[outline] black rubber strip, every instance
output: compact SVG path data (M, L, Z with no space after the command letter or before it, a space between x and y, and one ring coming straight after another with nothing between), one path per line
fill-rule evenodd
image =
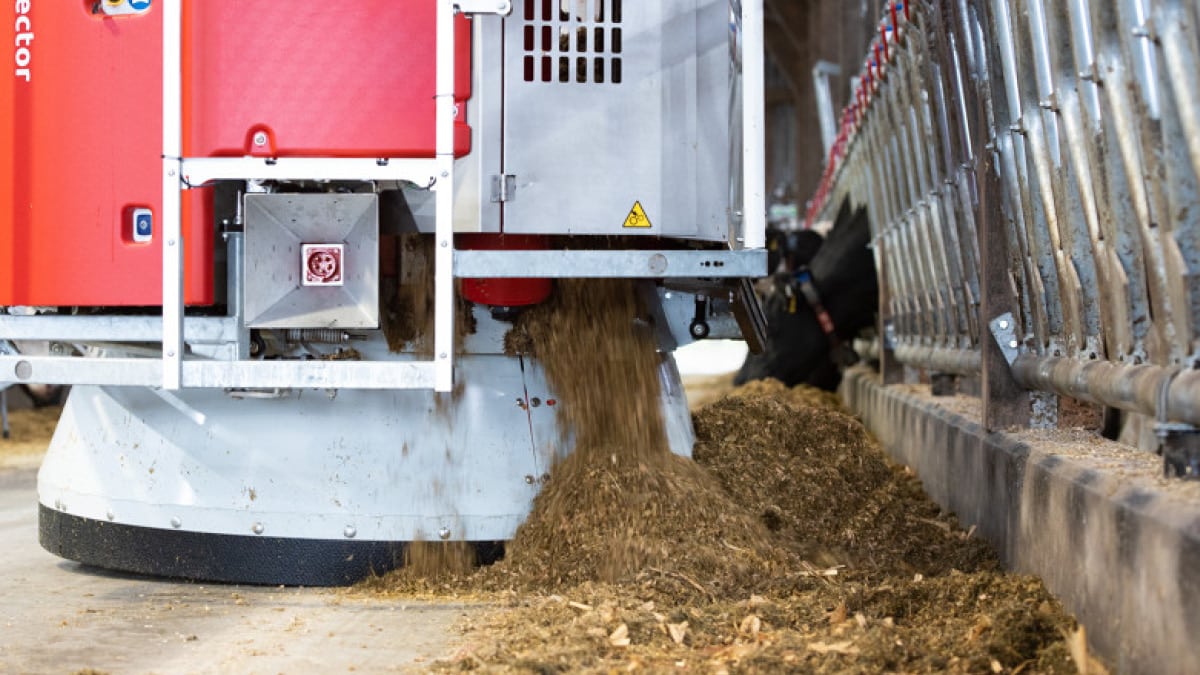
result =
M39 540L42 547L59 557L102 568L155 576L235 583L301 586L336 586L352 584L372 574L381 574L402 565L406 542L300 539L207 533L132 526L74 516L39 504ZM489 564L503 556L503 542L474 542L480 563Z

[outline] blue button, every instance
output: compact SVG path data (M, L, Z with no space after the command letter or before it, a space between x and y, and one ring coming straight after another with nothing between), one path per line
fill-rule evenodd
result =
M130 5L134 10L139 11L144 11L148 9L151 4L151 0L128 0Z
M152 216L149 214L139 214L136 219L136 232L138 236L147 237L152 235Z

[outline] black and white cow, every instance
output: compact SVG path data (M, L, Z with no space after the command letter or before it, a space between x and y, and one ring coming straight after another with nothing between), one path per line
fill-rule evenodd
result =
M768 257L768 270L773 273L784 270L795 270L802 266L806 266L823 244L823 237L818 233L812 230L783 230L768 226L766 234Z
M852 210L847 200L842 204L832 229L807 265L776 273L764 303L767 326L767 341L762 354L749 356L735 378L737 385L757 379L776 378L791 386L806 384L834 391L840 381L840 369L854 358L848 344L861 330L873 324L878 302L878 288L873 255L868 246L871 239L866 209Z

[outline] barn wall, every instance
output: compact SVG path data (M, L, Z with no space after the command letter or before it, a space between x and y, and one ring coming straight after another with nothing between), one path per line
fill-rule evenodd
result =
M838 64L843 74L831 80L834 109L839 111L850 97L850 77L858 71L880 15L881 0L765 0L766 25L765 30L768 67L767 107L768 113L768 189L773 191L783 185L791 185L792 194L801 206L815 188L825 163L812 72L817 62L823 60Z

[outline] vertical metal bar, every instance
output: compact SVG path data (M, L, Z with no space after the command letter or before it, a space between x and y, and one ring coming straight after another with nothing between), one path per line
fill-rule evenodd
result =
M967 288L970 294L968 321L973 344L978 345L982 337L981 321L978 313L981 299L978 234L975 221L976 213L976 178L973 172L976 151L972 146L972 120L967 111L967 92L965 84L963 61L958 51L972 43L970 8L963 2L959 8L961 29L967 33L961 41L957 39L953 30L946 29L946 48L952 76L948 74L953 90L953 98L959 103L955 108L958 133L950 136L952 144L956 143L960 150L952 156L961 163L954 169L953 186L949 191L954 198L953 210L960 225L958 234L964 267L967 271ZM989 83L986 67L986 57L981 39L978 49L968 54L967 64L978 63L975 77L985 86Z
M1005 0L1000 0L994 4L1003 15L997 17L996 28L1001 41L1001 58L1008 95L1013 166L1016 178L1008 181L1015 184L1023 220L1018 233L1027 267L1026 275L1033 282L1027 289L1034 320L1032 332L1036 339L1034 346L1040 350L1051 344L1052 338L1062 334L1063 317L1057 267L1047 225L1054 212L1053 199L1036 95L1029 97L1031 90L1036 94L1036 85L1031 86L1032 74L1018 54L1025 53L1017 39L1022 35L1010 18L1016 14Z
M1074 166L1083 219L1091 247L1091 262L1096 281L1095 294L1104 300L1098 300L1100 330L1096 333L1099 344L1093 348L1096 355L1121 352L1119 345L1130 344L1128 322L1128 303L1124 301L1125 288L1121 286L1119 266L1114 266L1109 242L1105 238L1101 214L1106 201L1101 156L1096 149L1095 139L1103 131L1099 120L1100 103L1086 0L1055 0L1060 6L1059 13L1065 13L1071 38L1062 49L1071 52L1073 61L1064 60L1061 90L1067 90L1070 95L1060 96L1060 102L1071 162ZM1093 356L1090 348L1087 357Z
M455 6L453 0L439 0L436 24L437 35L436 58L436 148L438 177L435 187L436 222L435 227L435 318L434 335L435 391L450 392L453 386L454 321L453 252L454 144L453 124L455 103Z
M913 49L921 43L920 14L916 25L911 26L905 49L901 50L898 45L893 45L893 61L889 68L890 99L900 122L898 133L907 166L908 202L911 233L918 252L928 306L931 310L931 331L928 337L933 343L944 344L949 331L949 306L944 291L945 286L939 263L938 252L933 244L931 228L936 227L926 200L932 171L931 153L935 151L928 141L923 117L925 92L919 82L919 72L911 55Z
M1048 237L1039 237L1049 248L1049 253L1054 263L1059 304L1063 322L1062 331L1056 338L1055 350L1071 345L1082 347L1075 341L1082 341L1087 323L1085 316L1089 311L1083 300L1084 295L1076 265L1080 260L1076 257L1074 227L1082 215L1070 206L1079 202L1072 189L1071 168L1063 159L1063 140L1060 128L1060 111L1054 75L1055 71L1047 31L1048 18L1042 0L1028 0L1027 23L1033 58L1033 78L1040 115L1026 114L1027 118L1039 117L1040 134L1030 129L1031 146L1035 148L1035 162L1039 175L1046 218L1044 228Z
M1146 216L1145 197L1141 179L1141 167L1136 150L1131 143L1131 115L1126 68L1121 56L1117 24L1112 2L1098 3L1090 2L1079 8L1079 19L1093 35L1090 76L1096 87L1099 110L1094 118L1089 120L1089 138L1094 138L1092 167L1096 170L1101 228L1107 251L1107 264L1114 277L1121 280L1124 292L1120 298L1127 320L1113 324L1121 341L1108 349L1110 360L1139 363L1145 360L1150 324L1147 283L1137 222Z
M1005 163L994 158L991 153L978 153L974 174L979 177L978 194L978 207L975 217L979 235L981 299L981 321L986 322L1014 309L1017 299L1012 296L1012 273L1023 269L1011 267L1013 227L1005 225L1000 206L1002 177L999 170ZM983 427L988 430L999 430L1014 426L1027 426L1030 420L1030 397L1013 379L1009 366L995 339L986 335L981 339L983 407ZM969 141L972 146L983 147L988 128L988 105L995 111L995 123L1001 122L1005 103L996 88L1010 83L1009 77L987 79L966 106L972 115L974 132ZM989 22L993 37L999 33L999 24L1007 21L1003 0L993 3ZM995 141L1001 148L1007 140L997 137ZM1009 102L1017 99L1009 87ZM1003 52L1006 46L1001 44L997 46ZM992 91L985 89L990 83Z
M0 437L7 439L10 437L10 430L8 414L8 402L7 398L8 392L8 385L0 386Z
M1154 318L1155 341L1149 344L1148 356L1154 363L1165 364L1178 361L1182 355L1177 352L1174 337L1178 333L1181 316L1175 307L1171 289L1173 282L1167 271L1167 254L1162 224L1170 218L1170 206L1168 202L1164 142L1157 59L1153 43L1153 27L1148 24L1148 13L1143 0L1123 0L1119 3L1117 35L1122 47L1122 53L1134 78L1137 95L1131 96L1135 125L1130 129L1145 173L1141 175L1147 201L1147 218L1139 222L1144 260L1146 265L1151 313Z
M244 289L245 277L244 232L225 232L227 247L227 315L236 320L237 330L237 340L234 346L234 357L239 360L249 358L250 354L250 331L245 327L244 304ZM239 203L238 208L240 213L242 196L239 192L238 197Z
M830 88L829 78L840 75L841 71L840 66L834 63L822 60L817 62L812 69L814 92L821 132L821 138L824 152L823 157L828 157L830 151L838 133L836 119L836 114Z
M162 204L160 217L163 254L162 274L163 362L163 389L178 390L182 383L183 331L184 309L182 215L181 211L182 103L182 0L166 0L160 4L162 20Z
M1070 27L1064 0L1049 0L1046 7L1041 8L1042 34L1054 81L1050 85L1054 108L1045 112L1054 118L1061 128L1060 145L1061 178L1058 183L1060 211L1059 228L1062 283L1078 304L1078 332L1071 335L1069 344L1078 355L1094 358L1102 349L1102 280L1097 267L1096 252L1091 235L1098 228L1092 179L1082 136L1082 117L1077 72L1070 43L1055 39L1051 36L1069 33Z
M960 276L947 248L947 222L941 205L939 183L944 170L940 166L945 160L948 149L944 147L945 133L935 133L935 124L940 126L941 120L933 111L930 90L936 90L939 83L933 80L937 70L931 66L933 54L929 46L930 26L923 11L917 15L904 50L900 51L897 60L906 70L913 122L914 144L925 149L920 155L922 167L920 184L922 204L926 213L926 244L932 256L932 264L937 283L936 288L943 318L943 342L946 347L956 347L960 336L965 330Z
M1182 0L1159 0L1156 4L1153 20L1162 49L1164 63L1170 76L1172 93L1177 113L1185 132L1183 138L1187 145L1195 172L1200 176L1200 90L1195 79L1200 69L1200 57L1198 53L1196 27Z
M1172 138L1184 137L1190 166L1185 165L1180 144L1168 143L1171 184L1171 216L1167 221L1172 233L1176 269L1170 276L1182 296L1176 307L1181 310L1185 307L1191 322L1185 327L1188 334L1177 337L1180 344L1194 361L1200 354L1200 206L1198 200L1200 169L1200 99L1196 79L1200 48L1197 43L1196 18L1180 0L1158 0L1154 9L1153 24L1159 30L1159 39L1169 84L1164 88L1174 104L1165 107L1173 127L1163 129Z
M1106 112L1107 97L1102 98L1101 78L1092 26L1092 9L1086 0L1068 0L1068 9L1080 101L1082 143L1090 176L1089 185L1094 195L1096 227L1090 234L1106 302L1102 303L1106 357L1110 359L1123 359L1140 350L1141 337L1146 331L1146 319L1136 313L1139 305L1134 299L1144 293L1143 270L1135 264L1136 247L1127 243L1126 224L1132 223L1136 216L1124 185L1124 173L1115 148L1112 115Z
M743 227L744 247L753 249L765 247L766 207L765 129L765 76L764 51L761 47L764 43L763 0L741 0L743 38L741 42L743 126Z

